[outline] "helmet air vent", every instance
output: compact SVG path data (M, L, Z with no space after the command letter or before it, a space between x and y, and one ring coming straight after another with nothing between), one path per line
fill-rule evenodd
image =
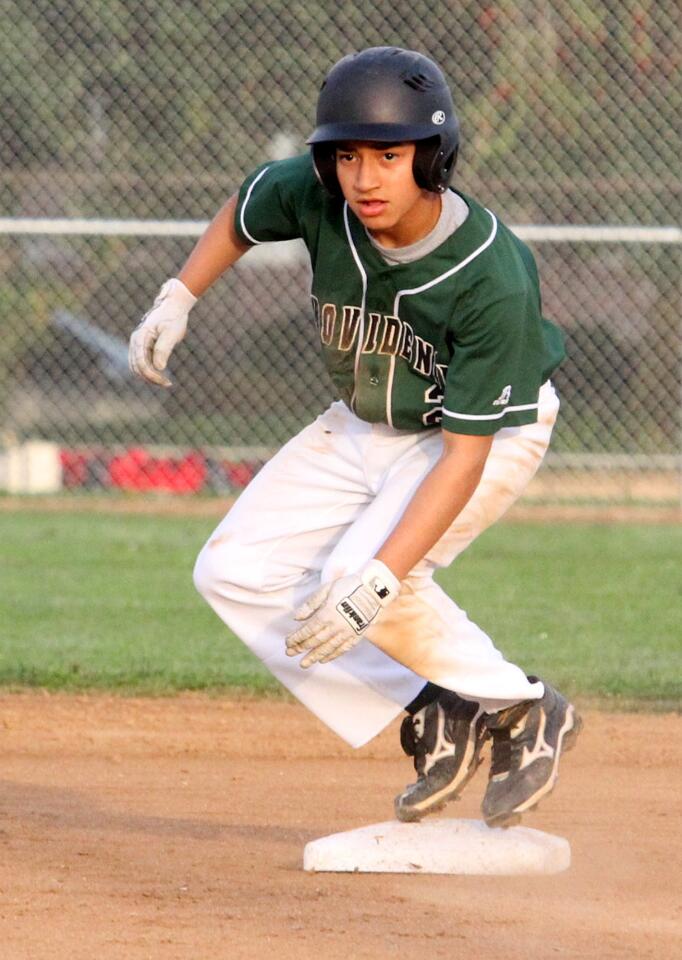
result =
M422 73L413 73L408 75L403 75L403 80L406 85L419 92L424 92L433 88L436 84L434 78L426 76Z

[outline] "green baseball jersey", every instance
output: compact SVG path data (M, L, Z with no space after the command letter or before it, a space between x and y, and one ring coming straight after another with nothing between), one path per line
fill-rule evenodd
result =
M439 426L458 434L489 435L502 428L536 421L539 389L564 356L563 339L557 327L542 318L538 276L534 260L528 248L488 210L460 192L470 211L465 221L445 242L420 259L404 264L387 264L347 204L328 195L316 177L309 154L260 166L241 186L235 220L238 234L248 244L302 238L309 252L312 266L312 303L324 359L340 398L364 421L385 422L398 429L420 430Z

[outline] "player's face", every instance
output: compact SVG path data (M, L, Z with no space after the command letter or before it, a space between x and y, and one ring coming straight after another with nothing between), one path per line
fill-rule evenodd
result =
M413 174L415 143L387 144L354 142L339 144L336 151L336 172L343 194L351 209L381 245L389 247L405 246L426 236L434 227L440 214L441 204L439 195L422 189L416 184Z

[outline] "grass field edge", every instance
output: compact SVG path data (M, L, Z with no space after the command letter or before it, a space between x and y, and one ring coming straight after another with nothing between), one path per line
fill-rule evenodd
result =
M114 697L122 699L142 699L159 700L189 697L200 699L242 701L268 701L288 703L298 703L295 697L284 688L276 685L255 688L244 685L223 685L195 687L178 687L161 689L157 687L127 685L115 686L97 685L85 686L0 683L0 697L25 696L47 697L54 696L95 698L100 697ZM572 698L578 709L608 713L629 713L682 714L682 700L668 697L661 698L584 694L574 694Z

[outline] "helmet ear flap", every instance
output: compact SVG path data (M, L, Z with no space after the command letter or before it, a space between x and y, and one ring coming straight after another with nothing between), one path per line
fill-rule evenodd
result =
M452 176L457 159L458 147L456 147L447 154L440 137L434 137L424 141L417 142L413 166L413 173L415 181L419 187L433 192L442 193L446 190Z
M439 169L437 173L439 185L439 189L440 193L446 190L452 178L458 157L459 147L457 146L447 155L443 154L440 161Z
M313 144L311 150L314 170L320 182L331 196L336 197L341 196L341 188L336 173L336 144L324 142Z

